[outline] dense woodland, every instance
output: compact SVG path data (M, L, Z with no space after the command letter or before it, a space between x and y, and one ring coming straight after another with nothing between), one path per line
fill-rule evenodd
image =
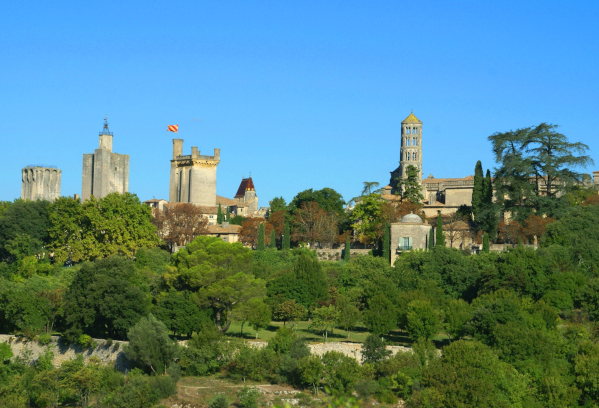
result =
M175 392L180 376L220 376L240 382L253 381L289 384L317 398L306 405L321 406L325 395L334 395L338 404L397 403L400 398L410 407L599 407L599 197L595 188L583 186L581 177L567 167L577 163L562 161L555 171L540 162L522 154L535 146L530 139L554 128L532 128L490 137L499 155L495 178L484 177L480 162L476 167L473 205L458 214L483 246L478 255L444 246L451 219L426 220L436 225L436 245L425 251L406 252L390 266L386 225L411 211L419 213L418 188L409 177L399 181L405 188L395 204L382 199L375 183L366 183L351 212L344 209L345 200L332 189L301 191L288 206L282 198L273 200L268 220L241 220L222 212L219 219L242 223L245 246L201 234L206 224L191 209L175 214L154 214L132 194L114 194L82 203L64 196L53 203L15 200L0 205L0 331L49 345L51 334L62 335L62 341L88 348L100 347L93 339L130 340L124 351L134 369L125 374L94 361L74 360L54 369L52 348L34 362L27 355L13 356L9 344L0 344L0 407L94 406L99 407L152 407ZM364 364L334 351L320 357L310 354L302 326L322 340L358 339L364 343ZM305 244L321 245L326 242L346 244L345 259L321 262ZM251 388L242 388L235 402L240 407L258 407L261 396ZM544 194L530 181L536 172L555 175L554 188ZM372 246L371 255L351 257L350 239ZM414 350L390 357L385 345L409 345ZM503 252L489 251L489 242L506 242L514 244ZM267 337L268 347L250 348L248 339ZM228 406L223 396L208 403L213 407ZM523 145L505 153L501 146L519 142ZM581 153L580 146L566 146L568 154ZM165 225L180 224L176 237ZM174 254L170 249L184 241L187 245ZM538 248L524 244L536 239ZM188 340L184 348L174 340ZM508 167L517 164L518 173Z

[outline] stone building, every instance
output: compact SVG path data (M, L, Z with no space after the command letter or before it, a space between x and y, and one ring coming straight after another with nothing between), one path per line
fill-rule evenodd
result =
M99 147L93 154L83 154L82 189L81 199L86 202L92 195L96 198L102 198L111 193L116 192L122 194L128 192L129 182L129 155L123 154L113 153L113 133L109 131L107 119L105 119L103 130L99 134Z
M60 197L61 191L61 170L53 166L30 165L22 169L22 184L21 199L26 200L46 200L51 202Z
M400 159L398 168L391 172L390 188L390 192L394 194L399 191L397 183L399 178L406 178L406 168L411 165L415 167L419 170L419 180L422 176L422 122L412 112L401 124L401 132Z
M390 227L391 265L393 265L397 257L403 252L415 249L427 249L429 245L428 241L431 228L431 225L425 224L421 218L417 215L412 213L405 216L398 223L392 223Z
M220 225L208 225L208 235L222 238L223 241L231 243L235 242L239 242L239 233L242 227L238 225L229 224L228 222L224 222Z
M169 202L174 203L191 203L199 206L214 207L217 205L216 192L217 168L220 161L220 149L214 148L214 156L201 155L197 147L192 146L190 155L183 155L183 139L173 139L173 157L171 161L170 183L169 196Z
M243 178L236 194L234 198L235 204L231 209L237 215L246 217L251 216L258 212L259 208L258 203L258 198L256 194L255 187L251 176L248 178Z

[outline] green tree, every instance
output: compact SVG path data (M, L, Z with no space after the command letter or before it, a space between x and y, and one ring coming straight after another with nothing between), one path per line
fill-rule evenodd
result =
M487 255L490 251L489 236L486 232L483 234L483 238L482 251L483 253L487 253Z
M225 220L227 222L231 221L230 220L230 216L229 207L226 207Z
M294 300L288 300L283 302L276 306L274 313L274 318L279 321L283 321L285 327L286 322L290 322L293 327L297 321L303 318L306 314L306 310L304 306L298 303Z
M385 225L385 230L383 242L383 248L382 255L385 260L389 262L390 262L390 223L387 221Z
M444 311L445 329L451 340L452 339L459 339L465 334L464 329L465 324L470 320L471 314L471 309L468 303L461 299L449 299L444 306Z
M481 213L483 208L483 191L484 177L482 165L480 160L475 164L474 181L472 196L472 210L474 215L474 219L478 222L481 217Z
M82 333L100 337L107 337L115 339L125 339L128 331L141 317L146 315L148 307L148 298L145 292L138 286L141 282L142 278L136 269L134 262L120 257L113 257L84 264L76 274L64 298L64 317L67 329L64 333L65 337L71 341L76 341Z
M440 211L437 218L437 219L435 246L445 246L445 236L443 230L443 224L442 219Z
M269 246L270 248L275 250L277 249L276 242L275 230L273 228L271 231L270 242Z
M222 224L223 220L223 214L220 202L218 205L217 216L217 224L220 225Z
M431 227L430 232L429 230L428 247L429 250L433 248L434 248L435 244L434 239L435 235L434 227Z
M383 223L382 213L383 215L382 205L384 202L380 194L373 193L367 196L363 196L355 206L350 216L350 220L353 222L352 226L356 232L361 243L375 244L381 236Z
M363 362L372 364L381 362L387 358L391 355L391 351L387 349L385 344L384 339L379 336L374 334L370 334L363 343L362 350Z
M178 292L172 289L163 297L161 297L154 308L153 313L157 318L165 324L168 329L172 331L174 335L186 334L189 338L195 332L199 332L205 325L212 324L207 313L203 311L194 303L186 297L186 293L182 292Z
M333 189L329 188L322 188L324 189L314 191L311 189L305 190L297 194L293 199L289 205L289 210L293 213L302 207L302 204L310 202L316 202L318 206L328 212L334 212L340 216L344 216L344 208L345 202L340 194Z
M285 250L289 250L290 248L290 242L291 236L289 224L287 221L285 223L283 240L282 245L282 249Z
M408 165L406 169L406 177L401 181L402 187L401 186L402 191L401 195L403 200L407 200L409 202L417 204L423 201L424 197L422 193L422 189L420 183L420 173L419 169L412 165Z
M217 237L201 236L173 255L173 264L178 272L173 284L180 290L189 290L195 293L192 299L202 308L211 308L218 328L224 332L230 327L230 313L234 307L253 298L262 298L266 294L265 281L253 277L251 268L252 252L240 243L228 243Z
M129 344L124 347L124 352L128 359L149 372L156 374L161 372L165 374L168 365L175 360L178 351L178 347L176 343L170 339L165 325L151 314L146 317L142 317L137 324L130 329L128 333Z
M351 248L350 237L351 236L347 235L345 245L344 256L344 260L346 261L350 261L351 259Z
M279 211L283 211L287 212L288 211L288 207L286 202L284 198L282 196L280 197L276 197L272 199L269 203L270 208L268 213L272 214Z
M331 305L326 307L325 306L312 310L312 322L309 327L312 329L323 332L324 341L326 344L328 337L328 331L333 331L334 327L337 322L339 314L335 306Z
M333 351L329 351L322 356L323 370L323 382L334 392L342 394L351 394L356 383L360 377L360 366L356 360L341 353Z
M436 312L428 301L419 300L415 300L408 305L407 322L407 330L411 338L415 340L423 339L428 340L438 333L440 324L438 312Z
M361 313L355 303L351 300L349 296L345 295L339 295L336 300L335 306L338 312L338 317L337 324L342 328L346 330L347 334L347 339L350 340L350 332L357 324L361 318Z
M386 296L382 294L377 294L368 301L368 310L364 312L364 323L370 332L377 335L384 335L388 333L397 326L397 314L394 306Z
M243 327L246 322L250 324L256 331L256 337L257 339L259 329L267 327L270 322L271 316L271 311L268 305L260 298L254 298L238 306L232 310L232 319L241 322L241 334L243 334Z
M316 395L318 395L318 386L322 378L323 372L324 367L321 360L318 356L311 355L304 358L299 361L298 368L300 372L300 377L302 382L307 385L312 386Z
M50 204L48 201L27 201L18 199L4 210L0 220L0 260L5 260L9 259L10 255L5 248L6 243L14 239L19 235L25 235L29 236L33 239L45 244L49 241L48 230L50 223L48 211Z
M236 215L230 219L229 223L233 225L239 225L241 226L246 220L246 218L240 215Z
M260 223L259 229L258 231L257 250L260 251L264 251L265 247L265 233L264 224Z

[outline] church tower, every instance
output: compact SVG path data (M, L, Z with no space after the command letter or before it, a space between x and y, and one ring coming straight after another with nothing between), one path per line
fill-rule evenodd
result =
M390 185L392 186L392 193L398 192L397 183L399 177L406 178L406 168L411 165L415 167L419 170L418 179L422 181L422 122L412 112L407 118L402 121L401 126L401 142L399 167L391 173Z

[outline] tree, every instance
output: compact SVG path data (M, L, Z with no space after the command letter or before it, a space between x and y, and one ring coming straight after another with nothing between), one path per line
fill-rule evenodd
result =
M4 247L7 242L14 239L19 235L27 235L43 244L49 241L48 229L50 225L49 211L50 203L47 201L28 201L17 199L11 205L7 206L0 218L0 260L6 260L10 256Z
M468 303L461 299L449 299L445 305L444 310L445 328L450 340L460 338L465 334L464 330L464 326L471 316L471 309Z
M323 189L315 191L311 189L305 190L297 194L293 199L289 205L289 210L294 213L301 208L303 204L311 202L316 202L320 208L328 212L333 212L339 216L343 216L345 202L340 194L331 188L323 188Z
M434 239L435 235L434 227L431 227L429 234L428 243L428 248L429 250L433 248L435 246Z
M284 327L288 321L292 324L292 328L295 324L294 323L303 318L306 314L306 310L304 306L298 303L294 300L288 300L283 302L276 306L274 314L274 318L279 321L283 321Z
M364 323L370 332L377 335L384 335L388 333L397 326L397 314L394 306L385 295L379 294L371 298L368 302L368 309L364 314Z
M289 250L290 248L290 241L291 235L290 231L289 224L288 222L285 222L285 227L283 239L282 248L284 250Z
M423 339L428 340L438 333L439 327L439 317L437 312L432 307L428 301L420 300L415 300L408 305L407 322L407 331L411 338L415 340Z
M76 274L71 285L65 294L63 307L67 330L63 333L69 341L77 341L81 334L118 339L126 339L127 332L141 317L147 315L148 305L148 296L136 285L140 280L140 274L136 271L134 262L117 256L109 258L99 259L92 263L85 263Z
M331 244L337 241L337 233L338 217L335 212L329 212L319 207L318 203L314 202L304 202L299 209L295 210L292 220L294 227L293 237L294 241L305 242L310 243L310 248L318 243L321 248L323 244Z
M424 197L422 194L422 189L420 184L419 175L419 171L414 165L409 165L406 169L406 178L400 181L401 185L401 193L402 201L405 200L412 203L419 203L423 201Z
M298 368L300 372L300 378L304 384L312 386L316 395L318 395L318 385L322 377L324 367L321 360L318 356L311 355L304 358L299 361Z
M380 189L377 188L381 185L377 182L363 182L363 190L361 194L362 197L367 196L374 193L375 194L380 194Z
M339 314L335 306L331 305L327 307L324 306L313 310L312 315L312 322L309 327L312 329L323 332L324 342L327 342L328 335L328 331L331 330L332 331L338 319Z
M484 233L483 237L482 252L488 254L490 250L489 239L489 237L487 233Z
M386 222L385 227L385 232L383 242L383 249L382 253L383 257L386 261L390 262L390 226L389 222Z
M391 355L391 351L387 349L385 344L384 339L379 336L374 334L370 334L366 339L362 347L362 352L363 362L372 364L380 362L386 359Z
M350 261L351 259L351 246L349 233L346 238L346 240L344 252L344 260L346 261Z
M155 317L164 323L168 329L172 331L174 335L186 334L190 338L194 332L199 332L205 325L212 324L209 317L206 312L201 310L198 306L186 297L186 292L181 292L171 289L166 296L159 299L153 311Z
M277 248L276 244L275 229L271 230L270 238L270 242L269 247L272 249L276 250Z
M435 242L435 246L445 246L445 237L443 229L443 223L441 214L440 211L437 218L436 237Z
M360 311L354 302L346 295L339 295L336 300L335 306L338 312L338 319L337 324L342 328L346 330L347 334L348 341L350 337L350 332L357 324L361 317Z
M152 221L157 228L159 237L167 244L172 254L176 246L183 246L192 241L199 236L208 234L208 219L204 216L200 207L189 203L172 203L162 211L158 210Z
M238 225L242 226L243 224L246 220L246 218L240 215L236 215L230 219L229 223L233 225Z
M173 265L178 269L178 275L174 277L175 286L181 290L189 290L195 293L192 299L201 307L208 307L213 310L215 322L219 330L223 332L229 328L231 310L236 306L253 298L262 298L266 292L265 284L263 280L255 278L251 273L252 252L240 243L228 243L217 237L201 236L173 255Z
M556 221L555 219L548 217L541 217L535 214L531 214L525 221L523 231L522 231L526 238L529 243L537 243L540 238L545 234L548 225Z
M218 205L217 216L217 224L220 225L222 224L223 220L223 214L220 202Z
M482 165L480 160L475 164L474 181L472 196L472 210L474 215L474 219L478 222L481 217L481 213L483 208L483 190L484 178Z
M288 211L288 207L286 202L284 198L282 196L280 197L276 197L272 200L269 203L270 207L269 212L271 214L281 211L285 213Z
M250 324L256 331L256 337L257 339L259 329L267 327L270 322L271 316L271 311L267 304L265 304L263 300L259 298L254 298L238 306L232 310L232 319L241 322L241 334L243 334L243 327L246 322Z
M495 133L488 138L492 143L496 161L500 166L495 171L495 182L496 196L504 211L512 213L512 217L521 223L535 210L540 214L555 217L560 211L560 195L574 185L582 182L583 174L573 170L593 164L592 159L585 154L589 147L581 142L571 143L566 136L556 131L557 125L542 123L540 125L503 133Z
M323 382L334 392L342 394L351 394L352 391L355 384L360 378L360 367L356 359L347 356L341 353L333 351L329 351L322 356L323 370Z
M262 237L262 241L264 245L268 244L267 239L270 240L270 231L272 230L272 226L270 223L266 223L264 218L253 217L247 219L243 222L242 227L239 233L239 240L245 245L252 248L258 248L260 237L260 228L263 228L264 234Z
M124 351L127 358L147 371L156 374L160 372L166 373L167 366L173 361L177 354L178 348L177 344L170 339L168 335L166 326L151 314L146 317L142 317L137 324L130 329L128 333L129 344L124 347Z
M230 216L229 207L226 207L225 220L227 222L231 221L230 220Z
M258 233L258 237L256 249L259 251L263 251L265 248L265 236L264 223L260 223Z

